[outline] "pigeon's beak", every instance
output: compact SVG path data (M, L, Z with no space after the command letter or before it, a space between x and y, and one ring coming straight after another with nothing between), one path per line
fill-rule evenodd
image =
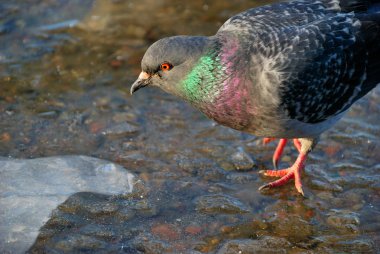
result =
M142 71L139 76L137 80L132 84L130 91L131 95L135 92L141 88L142 88L148 85L150 81L151 77L149 74L143 71Z

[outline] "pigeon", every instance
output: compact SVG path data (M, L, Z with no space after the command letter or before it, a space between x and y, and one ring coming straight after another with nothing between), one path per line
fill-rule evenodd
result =
M308 155L318 142L319 136L337 122L356 100L361 98L380 83L380 1L362 0L296 0L267 5L247 10L228 19L213 36L176 36L160 39L149 47L142 58L140 75L131 88L131 94L146 86L158 87L169 93L182 98L219 124L264 138L266 143L274 139L281 139L273 157L275 169L260 171L264 175L279 178L262 186L258 190L268 189L283 185L293 179L297 191L304 196L301 177ZM293 165L284 169L277 169L277 164L288 139L293 139L299 154Z

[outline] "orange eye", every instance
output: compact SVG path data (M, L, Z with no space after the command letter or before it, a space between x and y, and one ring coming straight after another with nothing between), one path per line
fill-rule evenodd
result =
M163 71L167 71L171 70L173 66L169 63L162 63L160 67L161 70Z

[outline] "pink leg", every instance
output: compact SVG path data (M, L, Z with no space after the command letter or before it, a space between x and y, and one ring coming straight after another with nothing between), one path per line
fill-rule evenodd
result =
M293 139L294 146L295 146L299 153L301 150L301 142L297 139Z
M284 149L287 143L287 139L280 139L279 143L277 146L272 158L273 165L276 170L278 166L278 163L282 155ZM265 145L277 139L275 138L264 138L263 140L263 144Z
M280 160L284 149L287 143L287 139L280 139L279 143L277 146L272 158L274 169L277 169L278 167L278 163ZM301 150L301 143L298 139L294 138L293 141L294 145L298 151L299 153ZM263 140L263 144L265 145L277 139L275 138L264 138Z
M277 169L278 165L278 163L282 155L284 149L287 143L287 139L280 139L280 140L276 149L273 155L272 161L275 169Z

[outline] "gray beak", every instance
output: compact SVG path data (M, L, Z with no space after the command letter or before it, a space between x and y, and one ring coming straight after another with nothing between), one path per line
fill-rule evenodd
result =
M131 95L135 92L141 88L142 88L148 85L151 77L148 73L144 72L141 72L138 78L132 85L130 91Z

